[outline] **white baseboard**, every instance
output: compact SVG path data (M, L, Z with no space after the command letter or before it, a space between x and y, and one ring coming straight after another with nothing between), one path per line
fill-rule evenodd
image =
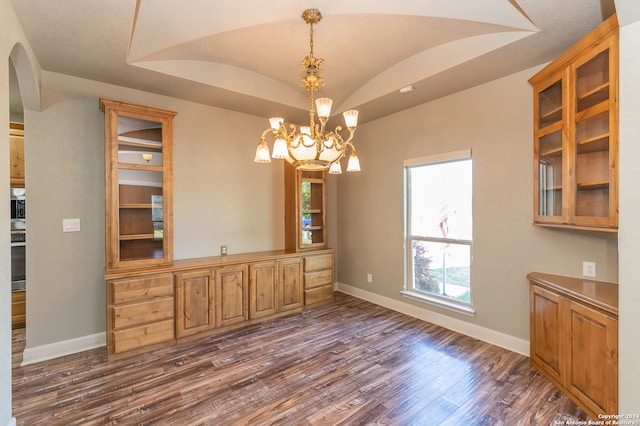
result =
M17 422L16 424L16 418L14 417L12 417L7 424L7 426L16 426Z
M468 322L435 312L400 301L338 282L333 287L339 291L393 310L449 329L526 356L529 356L529 340L522 339ZM106 345L106 332L101 332L68 340L25 349L23 353L23 360L21 365L28 365L104 346ZM13 426L10 421L9 426Z
M68 340L25 349L23 353L23 360L21 364L23 366L40 362L88 350L100 347L106 346L106 332L96 333L96 334L79 337Z
M491 329L415 306L411 304L393 299L355 287L342 283L337 282L334 287L339 291L390 309L443 327L451 330L486 342L529 357L529 341L524 339L519 338Z

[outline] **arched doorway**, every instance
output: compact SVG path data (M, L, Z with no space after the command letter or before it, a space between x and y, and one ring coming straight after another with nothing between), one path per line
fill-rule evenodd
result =
M10 57L8 61L9 73L9 121L10 193L5 195L10 197L11 213L11 316L12 340L12 352L17 349L20 353L24 348L26 329L26 204L24 138L24 109L17 74L13 62ZM21 355L17 357L12 355L12 362L21 362Z
M30 50L24 47L26 42L24 35L21 31L17 31L10 13L5 13L7 2L0 2L0 23L8 29L0 43L0 52L7 64L2 73L2 86L0 92L10 105L2 105L4 126L8 127L7 119L12 120L9 109L28 111L40 111L40 68L35 57ZM5 288L0 292L3 296L0 300L0 311L9 314L2 317L7 319L0 326L0 339L3 348L0 352L0 423L15 424L15 419L6 417L11 415L11 369L12 359L10 346L11 342L11 327L10 323L11 301L9 283L10 277L8 272L11 260L10 247L6 243L0 251L0 260L3 267L2 281ZM0 216L6 227L2 234L6 241L9 237L9 222L10 216L5 208ZM5 157L9 157L9 133L1 139L7 152L3 154L3 165L8 166L9 162ZM9 79L14 79L18 82L19 92L11 92ZM8 179L9 174L4 171L1 185L6 189L10 186ZM22 107L11 106L11 101L20 103ZM11 196L7 192L5 200ZM29 114L23 113L23 118ZM28 118L22 120L28 121Z

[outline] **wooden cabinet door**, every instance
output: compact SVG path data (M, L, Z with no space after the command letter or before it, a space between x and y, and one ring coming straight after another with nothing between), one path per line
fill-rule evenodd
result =
M302 258L295 258L291 259L285 259L280 261L279 273L280 291L280 299L281 303L280 310L283 311L294 309L304 305L303 281L302 262Z
M617 350L617 320L591 308L575 303L570 303L570 320L572 335L569 341L569 350L572 363L567 373L567 386L593 413L602 413L613 414L617 413L617 391L618 387L617 372L618 355Z
M279 296L278 287L277 261L266 261L268 262L255 263L250 265L250 283L249 314L251 319L263 317L275 314L278 310L278 300Z
M241 265L227 266L216 269L215 273L217 306L217 317L219 326L224 326L239 323L248 320L248 289L247 266L243 264Z
M566 331L563 326L566 322L564 318L566 314L566 306L567 301L560 296L536 285L531 285L530 328L530 355L532 363L543 370L561 385L565 384L567 364L566 343Z
M24 155L24 125L21 123L16 123L10 122L10 178L12 187L24 187L25 176Z
M176 321L176 337L183 337L199 333L210 329L216 326L214 287L212 274L210 270L205 270L201 271L193 271L176 274L176 311L175 315Z

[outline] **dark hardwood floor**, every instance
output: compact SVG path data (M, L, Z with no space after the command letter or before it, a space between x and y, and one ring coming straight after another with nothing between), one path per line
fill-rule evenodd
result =
M336 303L214 335L191 342L108 363L105 348L97 349L23 367L19 366L25 331L14 330L13 413L19 425L88 425L111 424L142 425L156 424L179 425L434 425L547 425L586 418L585 414L529 365L528 358L445 329L337 292Z

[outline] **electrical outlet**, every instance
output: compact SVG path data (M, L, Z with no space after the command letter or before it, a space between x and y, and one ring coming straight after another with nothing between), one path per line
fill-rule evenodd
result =
M586 277L595 278L596 276L596 263L594 262L583 261L583 276Z
M373 274L369 273L367 275L367 281L368 283L372 283L372 275Z

